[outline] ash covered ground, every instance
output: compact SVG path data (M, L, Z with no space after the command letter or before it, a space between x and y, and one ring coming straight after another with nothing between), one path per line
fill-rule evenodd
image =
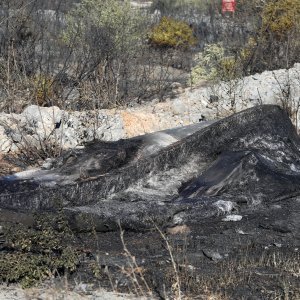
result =
M161 132L111 143L95 142L87 145L84 149L69 151L45 169L2 177L0 183L1 189L0 196L1 218L4 223L11 222L18 212L29 223L33 212L51 213L63 208L71 227L77 234L78 244L89 249L91 256L99 258L99 265L114 278L114 288L122 290L132 287L132 282L118 266L128 266L128 256L124 257L124 245L120 239L120 229L125 230L124 239L139 266L145 270L145 277L156 297L166 298L171 289L174 273L166 240L170 243L180 276L183 293L206 298L208 292L233 299L293 299L299 298L299 267L300 147L298 134L285 112L276 106L267 105L253 108L215 122ZM93 276L82 267L82 271L74 275L74 279L89 280ZM113 284L104 271L101 283L108 288Z

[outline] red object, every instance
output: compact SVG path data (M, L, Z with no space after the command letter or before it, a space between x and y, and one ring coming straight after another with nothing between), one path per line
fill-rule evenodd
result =
M234 0L222 0L222 10L223 14L225 12L235 12L236 8L236 1Z

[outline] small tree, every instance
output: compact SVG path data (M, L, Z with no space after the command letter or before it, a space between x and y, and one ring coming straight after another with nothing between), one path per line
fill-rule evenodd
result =
M198 83L202 80L209 80L212 84L214 90L221 82L222 89L226 90L226 93L230 101L232 109L235 109L236 101L236 94L235 90L240 79L242 75L242 69L241 60L236 56L226 54L226 50L222 44L211 44L205 46L204 51L198 55L197 59L197 63L195 67L191 70L191 76L190 80L192 85Z

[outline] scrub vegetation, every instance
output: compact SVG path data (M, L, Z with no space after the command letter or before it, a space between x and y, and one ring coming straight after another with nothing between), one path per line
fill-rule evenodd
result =
M130 1L60 0L55 1L37 0L5 0L0 2L0 75L1 99L0 110L8 112L20 112L27 104L37 104L45 106L57 105L65 109L80 110L118 107L149 100L157 97L162 100L170 91L173 82L180 82L184 85L195 84L201 80L229 80L262 71L290 67L297 61L299 52L300 10L298 0L261 1L238 1L235 15L221 13L220 1L168 0L154 0L149 8L135 8Z
M49 215L35 216L34 227L24 227L24 225L7 225L4 234L4 243L0 252L0 280L7 283L20 282L23 288L30 287L45 280L45 279L75 271L79 263L79 253L74 246L74 236L61 212L54 215L56 216Z

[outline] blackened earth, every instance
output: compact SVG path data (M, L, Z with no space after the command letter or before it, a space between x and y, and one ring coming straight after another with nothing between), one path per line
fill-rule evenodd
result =
M128 231L124 233L124 241L131 254L136 259L138 266L145 271L144 276L151 289L158 298L165 299L172 286L176 281L169 251L167 247L165 237L170 243L179 273L183 294L193 299L299 299L300 293L299 277L300 273L300 223L299 219L300 205L300 198L291 198L254 209L238 211L244 217L239 221L223 221L224 216L216 216L200 220L196 223L187 221L186 226L173 235L168 227L163 230L165 238L155 229L140 233ZM133 289L130 277L122 272L120 266L126 266L131 270L132 259L126 256L119 232L108 232L104 233L79 234L79 243L83 248L91 250L90 260L86 259L84 265L88 266L90 261L98 259L101 270L101 285L111 290L111 279L114 285L114 290L126 292ZM78 282L79 278L91 283L91 272L84 268L73 279ZM95 280L95 286L100 282ZM141 286L146 289L141 280ZM217 298L208 298L213 295Z
M62 209L67 217L71 228L77 233L78 247L88 254L82 259L82 268L73 279L91 282L94 275L88 263L98 260L100 268L101 285L120 290L134 289L128 257L124 256L124 246L120 239L120 230L124 230L124 240L132 256L136 257L138 268L134 274L140 277L139 271L143 270L146 281L156 296L163 298L175 287L174 282L175 273L170 254L174 255L179 274L182 292L194 298L207 299L212 295L230 299L299 299L299 265L300 147L298 135L285 112L276 106L260 106L245 111L211 124L202 123L189 127L161 132L112 143L95 142L80 150L74 150L64 154L59 160L54 161L50 169L3 177L0 181L0 215L2 223L19 222L30 225L33 212L50 214ZM143 291L148 289L139 278ZM167 249L167 240L171 247Z

